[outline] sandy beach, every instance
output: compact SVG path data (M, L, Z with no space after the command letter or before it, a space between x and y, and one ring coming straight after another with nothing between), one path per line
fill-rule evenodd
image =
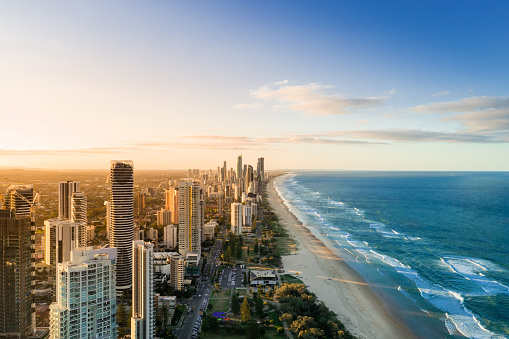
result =
M297 251L291 255L283 256L283 263L285 271L291 273L299 272L298 275L313 293L332 310L337 313L339 318L345 325L349 331L360 338L416 338L423 337L423 333L412 331L394 318L388 310L386 305L357 272L350 267L347 263L310 232L288 209L274 187L273 180L268 185L267 193L270 204L291 237L296 241Z

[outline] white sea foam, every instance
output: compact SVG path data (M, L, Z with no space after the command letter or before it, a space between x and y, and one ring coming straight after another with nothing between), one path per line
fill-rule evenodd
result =
M497 281L491 279L481 272L488 272L488 267L497 268L495 265L493 265L485 260L473 258L454 256L441 258L442 262L446 263L452 271L461 276L465 279L471 281L475 290L470 292L471 295L483 295L487 294L490 295L504 293L504 294L509 293L509 287Z

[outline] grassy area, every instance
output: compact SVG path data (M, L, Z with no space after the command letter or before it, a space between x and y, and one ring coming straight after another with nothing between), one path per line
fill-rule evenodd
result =
M231 291L229 289L225 290L215 290L215 288L212 292L211 297L209 303L213 306L212 311L215 312L215 311L222 312L227 312L229 308Z
M227 289L213 289L210 297L211 299L214 298L230 298L231 294L231 290L229 288Z
M303 284L302 280L301 280L297 277L294 276L290 274L283 274L285 275L281 275L281 279L283 283L287 282L290 283L294 283Z

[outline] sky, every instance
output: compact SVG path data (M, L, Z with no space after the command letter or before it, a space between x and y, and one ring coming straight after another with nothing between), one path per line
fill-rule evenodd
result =
M107 169L111 159L133 159L135 169L160 169L215 168L225 160L233 168L240 153L246 163L256 164L256 159L264 156L266 169L387 170L509 170L509 25L507 21L509 2L499 1L120 1L88 1L0 2L0 166L66 169Z

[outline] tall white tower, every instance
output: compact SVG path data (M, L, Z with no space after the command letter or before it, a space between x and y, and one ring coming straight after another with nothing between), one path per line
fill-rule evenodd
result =
M138 339L154 339L155 331L154 287L153 282L153 244L140 240L133 242L133 270L132 293L132 306L131 329L131 338Z
M122 291L131 287L132 279L132 243L134 239L134 207L133 184L133 161L111 161L110 180L110 237L109 242L111 247L117 248L117 262L116 266L117 282L117 290Z

